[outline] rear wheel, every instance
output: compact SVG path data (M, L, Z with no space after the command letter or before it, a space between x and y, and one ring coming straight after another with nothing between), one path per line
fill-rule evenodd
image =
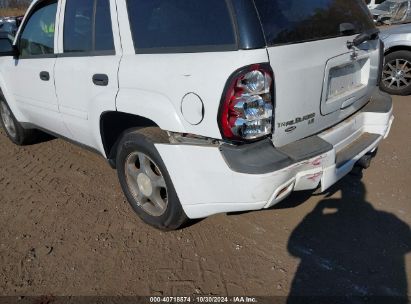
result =
M382 73L381 88L388 93L394 95L407 95L411 94L411 51L397 51L387 55L385 58L385 64Z
M119 179L123 190L131 206L143 221L159 229L166 230L173 230L179 228L187 219L179 200L167 170L154 144L168 142L167 134L158 128L150 128L152 127L131 131L125 134L119 143L116 162Z
M25 145L33 143L36 139L37 135L35 130L24 129L14 116L11 110L8 105L5 101L2 95L0 95L0 118L1 124L7 135L11 141L17 145Z

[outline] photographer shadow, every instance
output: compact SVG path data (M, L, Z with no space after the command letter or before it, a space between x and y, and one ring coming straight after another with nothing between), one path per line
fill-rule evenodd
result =
M359 178L352 177L344 180L330 190L331 195L341 189L342 199L326 199L320 202L311 213L307 215L292 233L288 243L288 252L301 260L293 281L287 303L307 303L310 299L315 300L330 298L331 303L336 303L340 300L349 299L350 303L361 301L365 298L378 299L384 301L390 297L390 301L395 299L395 303L408 303L407 277L405 266L405 256L411 249L411 238L410 227L391 213L377 210L366 200L366 188Z

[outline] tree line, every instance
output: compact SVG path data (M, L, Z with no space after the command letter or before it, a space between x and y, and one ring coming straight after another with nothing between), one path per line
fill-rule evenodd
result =
M12 8L25 9L28 7L32 0L0 0L0 8Z

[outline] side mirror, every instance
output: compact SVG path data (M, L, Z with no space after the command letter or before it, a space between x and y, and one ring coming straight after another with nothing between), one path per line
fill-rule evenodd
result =
M18 56L18 52L17 47L13 45L13 41L11 37L6 33L0 33L0 57L9 56L17 57Z

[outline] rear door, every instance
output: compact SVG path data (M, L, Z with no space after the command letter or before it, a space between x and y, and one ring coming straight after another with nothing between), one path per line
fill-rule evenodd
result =
M347 47L347 41L352 41L358 34L374 27L372 20L363 1L353 0L255 0L267 41L269 58L275 75L276 93L276 107L275 114L276 126L274 142L278 147L291 142L317 133L336 124L355 112L367 103L377 83L379 60L379 40L364 42L355 52ZM347 27L348 22L355 29L349 32L340 30Z
M55 68L56 90L60 111L67 126L71 133L69 137L75 141L99 149L101 143L96 139L100 138L99 124L100 116L104 111L115 111L115 100L118 90L118 70L121 54L118 36L113 34L113 28L116 24L115 3L109 0L63 0L63 25L60 31L59 52Z

